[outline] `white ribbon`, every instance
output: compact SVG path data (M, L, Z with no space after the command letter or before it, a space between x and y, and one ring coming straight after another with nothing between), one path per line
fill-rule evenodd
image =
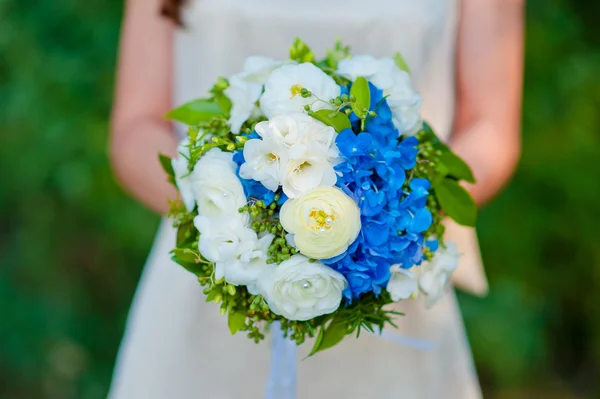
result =
M266 389L266 399L296 399L297 395L297 347L296 342L288 338L284 338L282 330L279 321L274 321L271 326L271 334L272 338L271 347L271 362L269 376ZM435 345L429 341L398 334L385 330L378 336L381 338L397 344L424 351L428 351L434 349Z

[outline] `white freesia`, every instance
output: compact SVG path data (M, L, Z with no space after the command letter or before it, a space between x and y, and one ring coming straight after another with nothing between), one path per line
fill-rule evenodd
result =
M241 178L248 179L252 179L260 182L267 188L272 191L276 191L280 185L279 180L282 168L287 162L287 152L286 148L276 141L272 140L251 139L245 143L243 151L245 162L241 165L239 173Z
M275 116L270 121L261 122L256 125L255 130L262 139L254 139L247 141L244 150L244 157L246 161L240 169L240 177L249 178L259 181L270 190L275 191L281 185L285 193L290 199L303 194L319 186L331 186L335 184L337 177L333 168L339 161L339 151L335 143L336 132L333 128L324 124L305 114L297 113L293 114Z
M210 261L215 263L215 279L224 278L227 283L234 285L245 285L252 294L257 294L256 286L257 280L265 268L269 247L275 235L267 234L259 239L255 231L243 225L240 221L235 219L217 221L203 216L197 216L193 222L200 233L199 244L199 249L203 256Z
M394 126L404 135L415 135L421 127L421 118L420 114L421 98L413 87L411 77L407 72L399 69L392 58L383 58L379 59L366 55L359 55L340 61L338 65L338 74L354 81L359 75L364 77L377 87L382 90L392 111Z
M231 101L232 107L230 113L230 126L233 133L239 133L241 127L250 117L260 115L260 110L257 106L258 101L262 91L264 83L273 70L280 66L284 63L265 57L254 56L247 58L244 64L244 68L242 72L229 78L229 86L224 91L225 96Z
M261 275L258 281L259 292L263 295L271 311L290 320L308 320L324 314L329 314L338 309L342 299L342 293L348 284L343 275L319 262L312 262L305 256L298 254L276 266L270 264Z
M264 115L270 118L275 116L297 112L304 112L304 105L312 105L313 111L326 108L333 109L329 100L340 96L340 88L333 79L312 63L304 63L295 65L284 65L274 70L265 83L265 90L260 99L260 107ZM301 94L302 88L310 91L313 95L304 99Z
M337 180L337 176L333 167L334 166L326 157L326 153L313 152L308 152L307 156L288 161L286 169L282 171L280 179L283 192L290 198L295 198L311 190L320 186L334 186Z
M446 248L439 248L431 261L425 262L420 266L415 267L417 268L419 287L422 293L426 295L426 303L428 308L441 298L444 293L446 287L450 281L452 272L457 268L459 255L455 244L451 242L446 242Z
M233 216L239 218L247 218L247 214L241 214L237 211L246 204L247 200L241 183L235 172L237 166L232 160L233 153L224 152L217 148L213 148L203 155L196 164L192 173L191 178L193 192L198 205L198 215L205 216L215 219L227 219Z
M280 210L280 222L286 231L294 235L293 240L297 248L302 254L315 259L327 259L342 254L357 238L361 228L360 213L358 206L350 197L337 187L331 187L321 186L306 193L296 198L287 200Z
M248 120L253 114L258 114L257 102L262 91L262 87L259 83L248 82L242 79L238 76L232 76L229 80L229 86L223 92L231 102L232 106L231 108L229 121L232 132L238 134L244 122Z
M175 182L180 193L185 206L188 211L192 211L195 207L196 203L192 186L191 175L189 169L189 161L190 154L188 146L189 146L189 138L185 138L178 146L177 150L178 154L176 158L173 158L171 162L174 172Z
M390 270L392 274L386 288L390 294L393 301L397 301L410 298L417 294L419 288L417 279L414 274L410 271L394 265Z
M244 63L243 72L237 76L247 82L256 83L263 85L273 70L286 63L294 63L291 61L286 61L284 62L267 57L259 56L249 56Z

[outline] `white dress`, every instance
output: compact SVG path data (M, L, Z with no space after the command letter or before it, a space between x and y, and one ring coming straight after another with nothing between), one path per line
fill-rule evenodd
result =
M388 57L401 50L411 68L415 83L424 98L423 115L443 138L449 135L453 119L455 96L454 62L458 0L190 0L184 16L186 28L177 33L175 49L175 102L179 103L204 95L219 75L228 76L241 70L243 60L250 55L262 55L285 59L289 47L296 37L301 37L319 56L339 38L352 47L353 53ZM161 226L135 296L121 348L109 397L113 399L211 399L264 398L270 360L268 341L257 345L243 334L231 335L217 305L205 303L201 288L194 276L170 261L169 252L174 246L175 236L169 222L165 220ZM468 344L453 290L428 311L420 300L404 303L398 307L407 315L398 319L399 330L395 334L429 340L435 347L426 351L398 344L374 335L364 334L358 340L349 336L338 346L298 363L298 398L457 399L479 399L481 395ZM478 254L473 232L452 226L450 239L457 241L466 263L478 264ZM310 342L300 348L300 360L308 353Z

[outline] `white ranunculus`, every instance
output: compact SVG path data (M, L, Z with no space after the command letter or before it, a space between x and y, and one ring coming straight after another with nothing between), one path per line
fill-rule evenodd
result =
M232 133L239 133L242 125L253 115L257 114L259 110L257 106L257 102L262 92L262 84L247 81L238 76L232 76L229 80L229 87L223 92L231 102L232 106L231 108L229 121Z
M452 272L457 268L459 255L455 244L451 242L446 242L446 248L439 248L430 262L424 262L421 266L417 266L415 269L418 276L419 287L421 291L427 298L426 302L427 306L431 306L442 297L444 291L450 280Z
M297 248L302 254L315 259L327 259L342 254L357 238L361 228L360 213L358 206L350 197L337 187L320 186L296 198L287 200L280 210L280 221L285 230L294 235L293 240Z
M397 301L410 298L416 294L419 288L417 279L411 271L403 269L398 266L394 266L389 270L392 274L386 289L390 294L393 301Z
M319 262L310 262L307 257L297 254L277 266L269 265L260 276L258 282L258 289L273 312L290 320L308 320L324 314L330 314L339 308L342 298L342 293L348 284L343 275Z
M282 168L287 162L287 151L281 144L273 140L250 139L245 143L243 153L245 161L241 166L239 173L242 178L247 179L252 179L260 182L267 188L272 191L276 191L280 185L279 180Z
M227 283L234 285L246 285L251 294L258 294L256 284L259 276L267 266L266 262L268 255L268 250L274 238L274 234L266 234L259 239L255 231L245 226L235 219L217 221L198 215L194 220L194 224L200 233L199 244L200 253L208 260L215 263L215 279L224 278Z
M189 162L188 160L190 156L188 147L189 143L189 138L185 138L179 145L177 150L179 155L171 161L175 177L176 184L185 206L188 211L192 211L195 207L196 203L193 190L192 188L191 175L189 171Z
M421 127L421 118L420 114L421 98L413 87L410 75L396 66L395 61L391 58L376 59L370 56L359 55L340 61L338 67L338 74L354 81L359 75L364 77L382 91L392 111L394 126L404 135L415 135Z
M217 148L213 148L203 155L196 164L191 176L192 187L196 201L198 205L198 214L201 216L206 216L213 219L229 219L233 217L244 218L246 222L248 214L241 214L237 211L246 204L247 200L241 183L235 172L236 168L236 164L232 161L232 153L224 152Z
M334 80L320 69L311 63L304 63L295 65L284 65L274 70L265 83L265 90L260 99L260 107L263 113L269 118L280 115L304 111L304 105L312 105L312 110L316 111L324 108L333 109L328 101L339 96L341 91L339 87ZM300 93L303 88L314 94L307 98L303 98Z

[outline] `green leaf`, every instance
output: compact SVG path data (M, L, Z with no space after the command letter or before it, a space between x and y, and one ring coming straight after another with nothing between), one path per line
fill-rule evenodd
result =
M225 116L229 116L232 106L232 104L229 98L223 94L215 94L214 99L217 104Z
M358 117L362 119L366 118L366 115L363 109L369 109L370 103L370 94L368 82L364 77L358 77L353 84L350 91L350 95L355 97L355 101L351 105L353 111Z
M330 348L341 342L348 332L348 325L344 322L337 320L334 318L328 326L320 329L319 334L314 345L309 357L319 352Z
M171 253L176 257L187 262L194 262L194 264L198 258L199 260L199 254L188 248L177 248L171 251Z
M213 117L218 116L223 114L223 111L218 104L211 99L197 99L182 105L172 110L164 116L165 118L181 122L188 125L196 125L202 122L210 121Z
M435 188L435 194L441 207L446 213L450 217L458 223L462 225L474 227L476 223L477 211L476 205L470 194L454 180L446 178L444 181Z
M475 179L471 170L469 166L458 156L454 153L450 151L446 152L443 152L438 161L448 170L447 174L459 180L464 180L471 183L475 183Z
M235 312L230 310L228 313L228 326L230 331L232 335L241 330L245 325L246 318L246 314L239 312Z
M329 126L333 127L338 133L347 128L351 128L351 124L348 116L343 113L325 109L310 113L310 115L314 118L320 121Z
M410 69L407 63L401 54L399 52L395 54L394 59L396 66L400 69L410 74Z
M438 163L437 167L436 168L435 173L431 178L431 188L434 188L444 181L446 177L448 174L448 169L444 164Z
M189 221L180 225L177 231L177 236L176 243L177 247L183 247L187 244L191 242L195 239L197 231L194 226L193 221Z
M163 154L159 154L159 159L162 167L165 172L170 176L174 176L174 171L172 165L172 159L167 156Z
M315 55L307 44L297 37L295 41L290 50L290 59L296 61L300 63L309 62L315 62Z

